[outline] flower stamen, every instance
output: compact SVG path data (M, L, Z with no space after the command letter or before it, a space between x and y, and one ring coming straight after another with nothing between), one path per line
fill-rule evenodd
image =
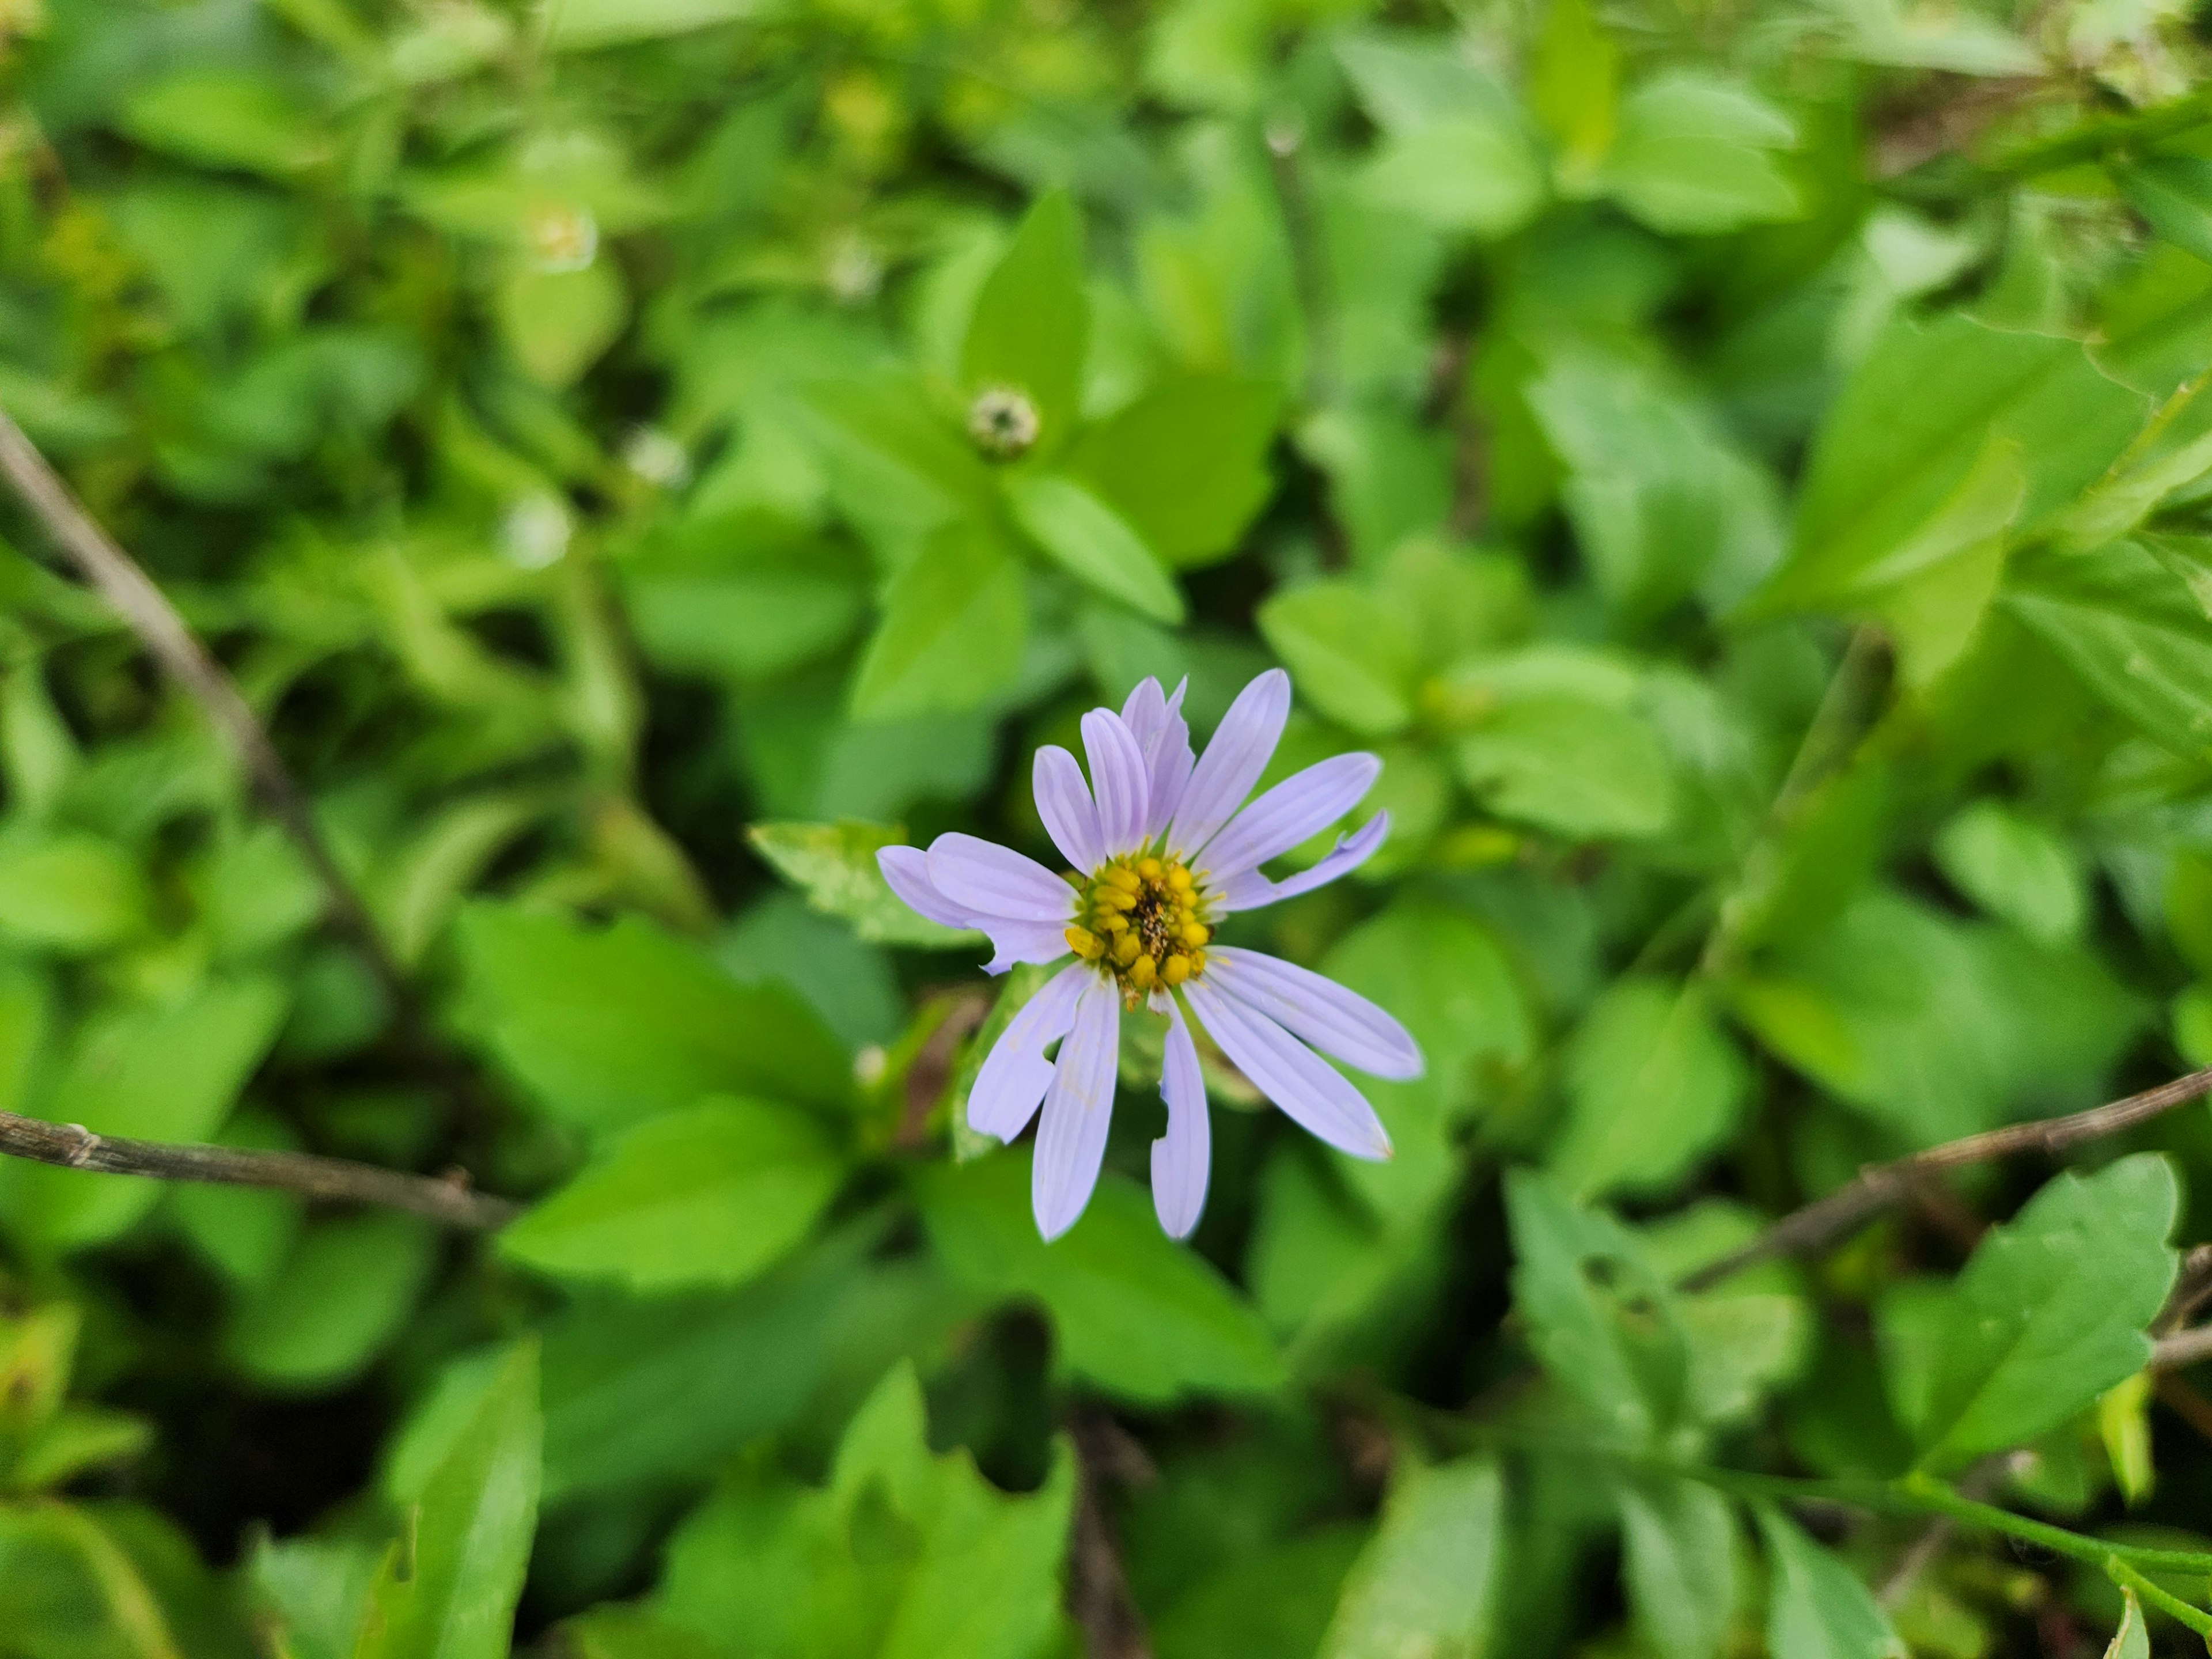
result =
M1178 987L1203 973L1205 958L1201 947L1211 940L1213 931L1202 915L1204 902L1197 877L1175 856L1151 854L1113 860L1086 878L1069 877L1080 893L1076 924L1065 933L1073 950L1117 983L1128 1006L1134 1007L1157 986Z

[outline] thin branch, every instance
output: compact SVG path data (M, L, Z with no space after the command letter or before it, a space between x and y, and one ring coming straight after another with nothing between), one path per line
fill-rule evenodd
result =
M2157 1339L2151 1364L2155 1370L2181 1369L2212 1357L2212 1325L2202 1325Z
M1155 1475L1142 1448L1105 1413L1078 1412L1069 1424L1077 1451L1078 1490L1068 1589L1069 1612L1084 1634L1088 1659L1152 1659L1153 1649L1146 1620L1131 1592L1104 1500L1103 1486L1109 1478L1121 1484L1143 1484Z
M1972 1165L2025 1152L2055 1155L2070 1147L2127 1130L2212 1092L2212 1067L2205 1068L2137 1094L2073 1115L1988 1131L1863 1170L1854 1182L1778 1220L1751 1243L1686 1277L1680 1288L1700 1291L1761 1261L1812 1254L1830 1246L1908 1195L1915 1181L1934 1172Z
M102 594L162 669L200 705L242 760L257 793L307 858L325 891L333 920L356 938L397 1008L410 1003L403 973L352 885L336 863L305 799L245 696L149 575L96 522L13 418L0 410L0 470L82 577Z
M2212 1244L2201 1244L2192 1247L2185 1256L2166 1304L2152 1328L2157 1335L2167 1335L2179 1329L2212 1295Z
M404 1210L451 1226L476 1231L495 1231L517 1215L520 1207L508 1200L476 1192L459 1177L429 1177L315 1154L151 1141L98 1134L78 1125L61 1125L0 1110L0 1153L62 1167L109 1174L278 1188L319 1200L363 1203Z

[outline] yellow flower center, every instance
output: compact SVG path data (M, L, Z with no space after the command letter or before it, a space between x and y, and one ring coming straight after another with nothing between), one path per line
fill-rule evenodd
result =
M1126 1005L1135 1007L1155 986L1176 987L1201 975L1206 963L1203 947L1212 936L1198 884L1191 872L1176 859L1142 854L1113 860L1086 878L1071 872L1068 878L1082 895L1077 924L1066 930L1067 943L1081 958L1096 964L1121 985Z

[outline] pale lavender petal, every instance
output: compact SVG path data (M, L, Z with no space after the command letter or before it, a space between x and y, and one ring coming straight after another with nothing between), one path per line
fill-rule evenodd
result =
M1323 886L1358 867L1382 845L1389 832L1389 812L1382 811L1355 832L1340 838L1335 848L1311 868L1277 882L1252 871L1237 876L1221 886L1213 896L1216 907L1225 914L1253 909L1285 900Z
M1291 706L1291 684L1286 672L1276 668L1260 675L1240 693L1188 779L1168 833L1169 848L1187 853L1206 846L1237 811L1266 768L1279 740Z
M1370 1000L1313 971L1273 957L1235 947L1215 947L1208 951L1206 978L1237 1000L1267 1015L1299 1039L1372 1075L1396 1081L1421 1077L1425 1067L1418 1045L1400 1022Z
M1146 829L1147 841L1156 839L1167 831L1194 767L1188 724L1180 713L1188 683L1187 678L1165 703L1165 720L1160 731L1148 743L1146 757L1150 775L1150 805Z
M986 933L995 949L994 957L983 966L986 974L1000 975L1017 963L1047 964L1071 954L1064 927L1057 924L1038 923L994 916L974 917L972 926Z
M1081 724L1106 856L1111 857L1135 850L1143 842L1150 788L1142 750L1120 716L1109 709L1098 708L1084 715Z
M928 850L928 875L936 890L953 904L967 908L975 919L970 925L984 927L992 917L1066 927L1073 919L1077 896L1069 884L1036 861L1012 850L960 832L939 836Z
M1376 1161L1391 1156L1389 1139L1370 1104L1342 1075L1262 1012L1238 1000L1207 975L1190 981L1184 988L1194 1012L1228 1057L1262 1093L1297 1122L1326 1143L1354 1157Z
M1045 1099L1034 1152L1032 1176L1032 1211L1042 1237L1050 1242L1068 1230L1085 1207L1097 1180L1109 1127L1119 1049L1120 995L1112 983L1095 975L1076 1005L1072 1030L1061 1046Z
M1040 748L1033 763L1033 792L1038 811L1056 847L1077 871L1088 874L1106 861L1098 816L1079 763L1069 751L1057 745Z
M973 925L969 911L954 903L936 889L929 878L927 854L922 849L908 846L891 846L878 849L878 866L895 894L911 908L927 919L948 927L965 929Z
M1161 1092L1170 1113L1166 1133L1152 1145L1152 1195L1161 1224L1169 1236L1181 1240L1194 1230L1203 1208L1210 1170L1210 1124L1206 1094L1196 1048L1181 1011L1171 997L1155 995L1153 1006L1164 1006L1170 1022L1164 1059Z
M1044 1058L1043 1049L1069 1032L1078 999L1085 984L1097 980L1096 971L1077 963L1048 981L1015 1014L980 1067L966 1103L969 1127L1009 1143L1020 1134L1036 1112L1054 1076L1054 1065Z
M1121 717L1141 748L1148 750L1152 740L1164 727L1168 715L1168 702L1157 677L1148 677L1133 689L1121 708Z
M1299 771L1245 806L1209 844L1196 852L1215 883L1226 883L1294 848L1343 817L1365 796L1381 770L1381 761L1371 754L1351 753L1334 757Z

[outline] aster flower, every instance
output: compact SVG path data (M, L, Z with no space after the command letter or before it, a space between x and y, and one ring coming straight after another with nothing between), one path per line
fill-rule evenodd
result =
M884 875L903 902L931 921L985 932L995 949L987 971L1073 958L1017 1012L982 1064L966 1105L971 1127L1012 1143L1042 1109L1033 1164L1032 1208L1042 1236L1051 1240L1074 1224L1097 1182L1113 1106L1121 1012L1146 1006L1169 1021L1161 1089L1170 1115L1151 1160L1156 1212L1170 1236L1187 1237L1201 1212L1211 1163L1209 1121L1192 1018L1271 1101L1326 1143L1362 1159L1389 1158L1391 1143L1371 1105L1316 1049L1382 1079L1418 1078L1424 1061L1410 1034L1382 1008L1319 975L1263 953L1212 945L1217 920L1316 889L1358 867L1388 836L1388 813L1379 813L1310 869L1277 881L1261 867L1339 820L1368 793L1381 769L1371 754L1340 754L1303 770L1246 804L1280 739L1291 700L1288 675L1273 669L1243 690L1204 754L1194 760L1179 689L1170 698L1155 678L1138 685L1119 714L1100 707L1080 722L1090 778L1066 749L1048 745L1035 757L1034 799L1049 836L1073 867L1064 878L1014 851L965 834L942 835L927 848L886 847L878 854Z

